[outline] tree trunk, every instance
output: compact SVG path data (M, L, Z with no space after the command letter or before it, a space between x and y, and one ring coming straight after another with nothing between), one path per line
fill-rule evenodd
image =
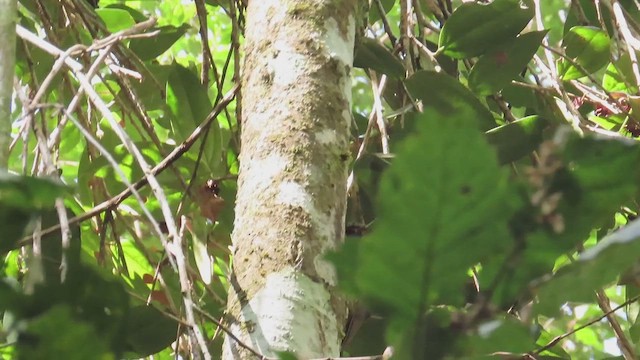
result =
M7 169L8 159L8 151L11 138L11 102L13 85L13 81L15 70L15 39L16 35L15 31L17 14L16 0L0 0L0 168Z
M345 301L336 293L336 277L333 267L321 257L325 251L338 245L343 241L351 116L351 74L355 28L355 0L251 0L248 4L242 90L242 141L235 224L233 235L234 255L227 310L230 330L247 345L266 356L275 356L275 351L291 351L301 358L338 356L347 312ZM227 335L223 352L223 359L254 358Z

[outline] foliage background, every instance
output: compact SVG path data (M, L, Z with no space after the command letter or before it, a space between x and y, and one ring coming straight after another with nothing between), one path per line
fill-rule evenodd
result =
M373 0L369 4L356 52L353 86L353 161L345 246L332 255L344 290L365 305L371 315L345 350L346 355L375 355L394 345L395 358L572 358L576 359L637 358L638 328L637 225L639 102L640 9L635 1L548 0L441 1ZM0 218L4 231L0 307L4 313L1 352L4 358L137 358L152 355L159 359L207 353L219 358L223 327L239 146L239 75L245 3L225 0L149 1L23 0L19 2L17 55L9 171L0 178Z

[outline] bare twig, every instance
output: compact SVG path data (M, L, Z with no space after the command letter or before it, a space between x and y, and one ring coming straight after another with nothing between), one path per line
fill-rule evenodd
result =
M386 125L382 111L383 111L383 107L381 97L381 92L377 91L379 90L377 78L373 72L370 76L374 102L373 111L375 114L376 123L378 128L380 132L382 152L383 154L387 155L390 153L389 146L389 137L386 129ZM386 83L386 75L382 75L380 83Z
M209 81L209 73L213 58L209 44L208 35L207 12L204 0L194 0L195 5L199 24L199 32L201 40L202 48L202 60L201 79L201 83L206 87L208 87Z
M376 112L372 111L370 114L368 123L367 128L364 135L359 147L358 152L356 156L356 161L361 158L368 144L370 137L371 131L376 120ZM351 190L354 180L354 173L352 170L347 180L347 191ZM380 94L384 88L386 81L386 77L383 77L380 82L380 83L375 91Z
M178 272L185 309L186 320L189 326L190 338L192 351L199 347L201 352L206 360L211 360L211 355L208 350L204 337L198 325L195 320L194 310L195 306L192 299L190 282L188 276L186 262L186 258L182 252L182 241L184 238L185 231L188 221L184 215L181 219L181 224L179 234L179 238L175 239L173 243L179 250L175 249L176 253L181 255L176 255L175 258L178 268ZM200 358L199 353L194 353L196 359Z
M411 0L400 0L400 42L405 54L404 58L405 68L408 75L414 74L413 62L412 64L413 58L411 48L410 38L412 35L411 28L412 30Z

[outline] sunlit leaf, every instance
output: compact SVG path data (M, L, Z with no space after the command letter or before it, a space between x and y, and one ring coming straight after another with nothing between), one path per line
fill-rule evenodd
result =
M630 94L637 92L637 86L634 82L630 82L626 79L634 79L632 62L628 53L623 53L617 60L613 61L609 64L604 72L602 83L604 89L610 92L624 92Z
M570 30L563 40L566 56L571 59L579 65L589 74L590 74L602 68L608 63L610 55L610 39L606 32L596 27L576 26ZM563 80L568 80L577 79L587 75L579 68L566 61L560 62L558 71L561 75Z
M119 9L127 11L131 17L136 21L134 22L141 22L147 20L147 16L146 18L140 11L133 8L122 3L113 3L99 9L95 11L106 9Z
M96 9L96 12L104 22L108 30L113 33L129 28L135 24L135 21L129 12L125 10L112 8L104 8L100 9Z

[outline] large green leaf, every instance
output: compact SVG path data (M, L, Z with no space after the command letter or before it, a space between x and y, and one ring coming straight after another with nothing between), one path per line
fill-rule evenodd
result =
M134 25L135 25L135 21L132 16L127 10L114 8L95 9L98 15L104 22L108 30L113 33L129 28Z
M179 27L169 26L163 26L156 29L160 32L153 37L147 38L140 38L132 39L130 43L129 48L136 53L141 60L145 61L154 59L165 52L167 50L179 39L183 36L189 27L186 23Z
M404 77L405 72L404 67L398 58L397 58L386 48L377 41L378 40L367 38L363 38L356 45L354 64L354 67L365 68L369 68L381 73L388 75L395 78L399 78Z
M439 46L446 55L456 58L464 58L475 57L495 48L516 37L529 22L534 14L533 2L529 0L496 0L487 5L474 2L465 3L458 7L446 22L440 34L439 41Z
M514 79L525 69L527 64L532 58L539 46L547 31L538 31L521 35L504 48L482 56L474 66L469 75L469 86L471 90L480 95L489 95L497 92Z
M423 101L425 108L432 107L442 114L453 113L457 111L467 111L473 113L480 129L486 131L495 127L496 123L493 117L487 108L465 87L449 75L432 71L418 71L406 81L406 86L411 95ZM443 121L447 121L446 117Z
M504 252L511 242L506 223L514 205L507 181L507 174L499 167L494 151L472 120L478 115L468 108L463 107L453 112L443 113L428 109L417 118L416 133L410 136L398 147L397 158L382 179L379 199L380 213L372 233L361 240L347 242L341 250L330 256L336 265L343 288L365 299L374 309L390 316L398 329L412 327L429 304L463 305L468 268L494 254Z
M127 11L130 15L135 21L136 22L142 22L148 20L148 18L141 12L126 5L121 3L113 3L101 8L101 9L95 11L98 11L104 9L119 9Z
M565 60L560 62L558 71L563 80L573 80L587 75L582 70L583 69L589 74L593 73L603 67L609 62L610 54L610 39L606 32L599 28L586 26L577 26L572 28L562 41L565 48L566 56L570 58L583 68L580 69Z

